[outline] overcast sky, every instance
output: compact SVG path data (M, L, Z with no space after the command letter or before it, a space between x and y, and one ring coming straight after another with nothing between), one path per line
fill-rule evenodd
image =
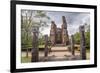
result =
M57 26L57 27L61 27L62 23L62 16L65 16L66 17L67 25L68 34L70 35L75 33L79 31L79 26L85 24L85 23L90 24L90 14L85 12L86 13L80 12L82 13L78 12L55 12L51 11L49 12L48 10L47 14L51 19L49 23L48 21L49 27L45 28L42 32L44 34L48 34L49 36L50 32L51 21L55 21L55 22Z

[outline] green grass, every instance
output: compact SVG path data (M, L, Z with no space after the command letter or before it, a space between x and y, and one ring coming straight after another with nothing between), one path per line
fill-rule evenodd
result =
M39 45L39 48L44 48L46 46L44 45Z
M39 45L39 48L45 48L45 45ZM52 46L47 46L50 48Z
M23 63L27 63L31 62L31 57L21 57L21 62Z
M86 48L86 52L90 52L90 49L88 48Z

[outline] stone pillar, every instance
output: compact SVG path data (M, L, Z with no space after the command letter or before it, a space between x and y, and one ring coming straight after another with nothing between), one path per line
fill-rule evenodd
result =
M48 35L46 35L44 36L45 40L45 52L44 56L47 57L48 55Z
M80 56L82 60L85 60L86 58L86 48L85 35L85 30L84 26L80 26L79 28L80 32Z
M48 38L48 44L49 48L48 46L49 51L48 49L49 52L48 53L52 52L51 51L51 49L52 45L51 47L51 42Z
M50 34L50 40L53 47L56 43L56 25L54 21L51 21L51 25Z
M74 37L75 36L71 35L71 49L72 55L75 55L74 44Z
M28 47L26 50L26 56L28 59Z
M37 30L34 30L33 33L33 38L32 47L33 45L32 52L32 56L31 61L34 62L38 62L39 57L38 52L39 51L38 46L38 35L36 34L38 34Z
M69 39L69 45L67 47L70 53L71 51L71 39Z

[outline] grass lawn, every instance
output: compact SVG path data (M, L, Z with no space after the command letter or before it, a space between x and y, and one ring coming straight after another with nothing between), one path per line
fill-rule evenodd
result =
M23 63L27 63L31 62L31 57L21 57L21 62Z

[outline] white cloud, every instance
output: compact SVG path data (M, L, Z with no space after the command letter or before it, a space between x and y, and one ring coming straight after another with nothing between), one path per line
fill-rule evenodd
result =
M90 17L89 13L84 13L80 12L82 13L78 12L55 12L51 11L49 12L50 11L47 12L48 16L52 19L51 20L55 21L55 24L58 25L56 26L61 28L62 22L62 16L66 16L67 25L68 29L67 27L68 33L70 35L71 35L79 31L79 27L80 25L84 25L84 23L90 24ZM41 32L44 34L48 34L49 36L50 32L50 26L46 28ZM49 25L51 25L51 22L49 22Z

